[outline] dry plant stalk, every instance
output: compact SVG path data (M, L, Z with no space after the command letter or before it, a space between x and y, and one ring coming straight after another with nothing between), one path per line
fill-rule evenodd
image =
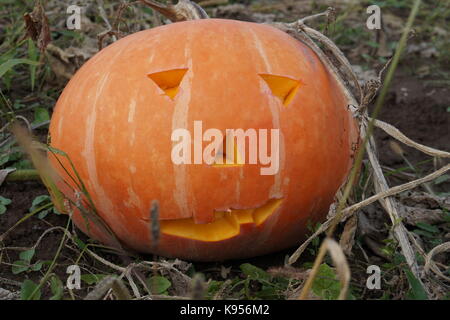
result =
M29 131L20 126L15 120L11 125L11 131L16 138L18 143L30 157L32 162L34 166L37 170L44 184L47 188L52 197L56 203L60 207L64 207L64 197L63 195L56 186L60 179L59 177L51 167L49 161L45 155L39 150L31 135Z
M86 296L84 300L100 300L111 290L115 295L118 300L131 300L132 298L128 290L122 281L112 276L107 276L99 282L93 290Z
M144 4L153 9L157 11L173 22L177 22L191 20L201 19L205 19L209 18L207 14L201 6L194 2L187 0L180 0L176 5L168 4L167 5L151 0L139 0Z
M433 260L434 256L438 254L450 251L450 242L446 242L439 245L434 248L427 254L425 258L425 262L424 273L429 273L430 270L434 272L437 276L449 282L450 282L450 277L444 274Z
M391 188L376 194L358 203L352 205L343 210L341 221L345 221L360 209L384 198L398 194L405 191L410 190L422 184L433 180L444 174L450 170L450 164L426 176L416 180L397 186ZM291 265L297 261L306 248L312 241L315 238L328 230L331 225L333 221L333 216L322 224L314 233L305 241L302 244L291 256L288 261L288 264Z
M412 140L406 136L399 130L393 126L380 120L374 119L374 123L376 127L381 129L387 133L387 134L408 146L416 149L424 153L433 157L444 158L450 158L450 152L443 151L426 146L418 143Z
M118 250L123 250L121 243L115 236L106 223L96 212L95 207L88 208L92 210L87 210L81 203L81 198L78 204L64 195L60 190L58 185L69 184L59 176L53 168L48 158L43 151L47 151L46 146L39 142L35 141L30 130L23 127L14 119L10 126L10 130L20 147L24 149L25 153L29 156L40 178L46 187L56 208L58 208L61 212L72 213L71 205L73 205L83 214L96 223L96 226L102 229L106 235L110 236L110 240ZM7 234L21 222L23 217L19 222L0 236L0 240L5 238ZM56 154L52 154L57 158Z

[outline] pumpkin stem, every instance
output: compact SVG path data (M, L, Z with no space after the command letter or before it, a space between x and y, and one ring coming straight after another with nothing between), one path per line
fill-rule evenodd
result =
M179 0L177 4L175 5L170 4L166 5L156 1L150 0L139 0L144 4L163 15L167 18L173 22L187 21L190 20L205 19L210 18L201 6L194 2L189 0Z

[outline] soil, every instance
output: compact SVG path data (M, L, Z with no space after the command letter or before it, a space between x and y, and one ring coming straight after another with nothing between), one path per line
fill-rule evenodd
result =
M450 89L445 87L435 87L427 86L425 81L422 81L403 75L398 76L393 84L392 89L382 110L379 119L393 125L411 139L427 146L442 150L450 150L450 114L447 110L449 103ZM381 130L376 130L375 135L377 142L379 157L383 165L393 168L403 168L408 166L403 158L392 150L389 143L393 139ZM415 166L423 161L432 159L430 157L413 148L402 145L406 159ZM433 161L428 161L427 163L417 166L421 175L431 172L434 167ZM433 187L435 192L448 192L450 189L450 182L445 182ZM393 180L392 183L398 183L401 181ZM440 163L441 167L445 163Z
M0 234L4 234L29 212L33 199L37 196L47 194L46 188L40 182L5 182L0 188L1 195L12 200L12 204L8 208L7 213L0 216ZM68 217L64 215L49 214L46 218L41 220L36 217L32 217L21 223L6 236L1 244L6 247L29 247L33 246L44 231L54 226L66 226ZM36 252L32 262L39 260L48 261L53 259L61 240L62 232L50 232L46 236L42 244L36 248ZM12 273L10 264L18 260L20 251L8 250L0 260L2 260L0 267L0 277L15 281L21 282L25 279L22 273L16 275ZM1 285L6 290L16 291L18 287L11 285ZM38 281L43 275L38 273L33 273L32 280ZM64 259L60 262L64 264ZM24 276L28 278L28 275Z

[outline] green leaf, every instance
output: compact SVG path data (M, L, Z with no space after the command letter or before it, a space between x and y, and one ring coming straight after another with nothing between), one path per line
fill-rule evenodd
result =
M50 279L50 285L51 291L53 295L51 298L50 296L50 300L59 300L62 298L64 289L62 281L55 275Z
M223 281L211 280L210 279L208 287L207 292L208 297L212 298L222 287L223 285Z
M171 287L171 283L167 278L160 276L153 276L148 279L147 283L151 290L153 294L160 294L164 293L167 289Z
M42 261L39 261L37 262L32 265L31 265L30 269L33 271L37 271L41 270L43 263Z
M7 210L6 206L2 204L0 204L0 215L4 214Z
M435 226L425 223L421 222L417 222L416 225L418 227L423 230L427 231L431 233L439 233L439 228L438 228Z
M10 70L15 66L19 64L25 64L34 65L38 65L39 63L35 61L33 61L26 59L11 59L7 61L0 65L0 78L3 77L4 74Z
M35 197L35 198L32 203L32 205L29 210L31 212L35 211L36 210L40 207L51 202L51 199L49 195L42 195ZM38 217L40 219L42 219L46 217L52 210L52 208L47 208L49 209L45 209L39 212Z
M39 286L32 281L27 279L22 283L21 288L21 299L24 300L39 300L41 296L41 292L39 288L33 295L33 293L36 289Z
M32 206L35 207L39 206L51 201L49 196L47 195L41 195L36 197L35 197L32 203Z
M329 300L334 300L338 298L341 288L340 282L336 278L336 274L333 268L324 263L320 265L318 273L316 277L312 286L312 290L315 295L324 299Z
M83 250L85 249L87 245L80 239L77 237L75 237L74 240L75 244L77 245L79 249Z
M99 282L108 275L102 274L84 274L80 276L81 280L85 282L86 284L91 285L95 284Z
M374 48L378 48L379 47L379 43L372 41L367 41L367 43L370 47Z
M21 260L17 260L19 261L15 261L12 266L12 273L15 274L19 274L28 270L29 268L29 263L25 261Z
M43 210L38 214L38 218L40 219L44 219L48 214L49 213L50 213L52 209L51 208L49 209Z
M17 170L24 169L33 169L34 167L29 159L23 159L13 163L13 167L17 169Z
M250 279L257 280L264 280L268 281L270 279L270 275L266 272L260 268L257 267L249 263L245 263L241 265L240 264L240 268L245 275L247 275Z
M417 229L413 230L414 233L418 235L426 238L432 239L436 238L434 237L436 236L431 233L423 230Z
M11 148L7 153L0 155L0 165L3 165L9 162L17 161L18 160L22 157L23 153L15 148Z
M447 222L450 222L450 211L448 211L444 209L443 215L443 219Z
M436 184L437 185L447 181L450 180L450 175L446 174L443 175L439 177L434 180L434 184Z
M428 298L426 292L421 284L413 274L410 270L404 270L411 288L411 289L407 294L410 299L417 300L428 300Z
M19 256L21 260L23 260L27 262L30 262L35 253L35 250L33 249L29 249L31 250L22 251Z
M5 206L11 204L12 200L4 197L2 196L0 196L0 204L5 205Z
M0 155L0 166L4 165L5 164L8 162L9 162L9 154L4 154Z
M34 120L32 123L33 125L37 125L46 121L48 121L50 120L50 116L48 110L45 108L39 107L34 109Z
M263 288L259 291L255 293L256 296L261 299L274 299L279 297L279 294L274 286L263 286Z

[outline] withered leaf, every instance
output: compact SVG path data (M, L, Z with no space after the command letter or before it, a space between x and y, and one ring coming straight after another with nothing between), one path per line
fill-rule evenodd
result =
M50 31L49 27L48 20L45 14L45 11L40 0L36 0L34 8L31 13L25 13L24 17L26 32L26 36L29 36L32 40L36 42L36 45L42 53L46 48L49 43L50 43L51 39Z

